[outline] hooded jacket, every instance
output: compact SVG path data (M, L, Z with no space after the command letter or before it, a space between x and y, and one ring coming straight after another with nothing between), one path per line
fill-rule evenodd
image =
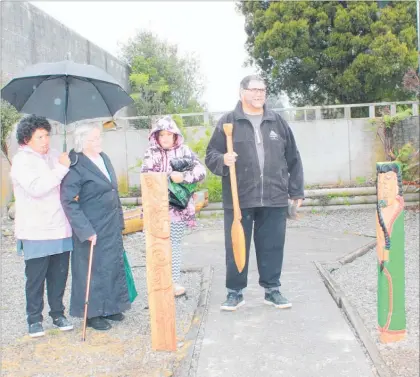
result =
M209 170L216 175L222 176L223 204L224 208L232 209L232 195L230 182L229 169L224 163L224 155L227 151L226 142L226 137L223 130L223 123L233 123L233 149L238 155L236 163L236 168L239 202L240 208L271 207L283 207L288 206L288 199L304 199L304 180L302 162L292 131L286 121L277 113L264 107L261 128L264 152L264 166L262 172L260 168L255 141L255 134L253 126L244 113L241 101L239 101L234 111L224 114L219 121L212 136L207 148L205 162Z
M206 176L206 170L204 166L188 146L184 144L184 138L176 124L171 117L167 116L156 122L151 131L149 137L149 146L145 153L141 169L141 173L150 172L165 172L169 175L173 172L169 162L174 158L188 157L194 159L194 166L192 170L184 172L184 179L183 183L197 183L204 180ZM190 226L195 225L195 207L193 197L191 197L190 201L185 209L180 209L170 206L170 217L172 222L184 222ZM158 136L159 132L165 130L177 135L177 139L173 147L167 150L163 149L158 142Z
M52 240L66 238L72 236L72 230L62 207L60 199L60 185L62 180L70 170L58 162L59 154L56 150L51 150L46 154L40 154L36 152L28 146L21 146L13 159L10 175L12 180L14 190L16 214L15 217L15 235L17 239L26 240Z

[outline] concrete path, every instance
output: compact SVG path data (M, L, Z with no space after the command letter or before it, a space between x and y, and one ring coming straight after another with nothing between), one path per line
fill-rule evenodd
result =
M369 243L373 239L354 235L338 234L307 228L290 228L287 234L284 265L282 277L282 291L294 305L291 309L280 310L263 304L264 291L258 284L258 275L254 249L250 250L252 256L248 283L248 287L244 292L246 305L232 313L220 311L220 305L226 297L225 285L224 236L221 230L201 231L197 232L185 237L184 267L214 266L214 274L208 316L205 325L205 334L201 348L196 377L342 377L372 377L371 364L346 321L325 287L312 261L333 260Z

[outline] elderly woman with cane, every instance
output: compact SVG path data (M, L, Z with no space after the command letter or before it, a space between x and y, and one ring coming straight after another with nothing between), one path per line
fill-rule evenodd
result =
M19 253L24 252L26 283L25 287L26 297L26 311L30 337L37 337L45 335L42 323L43 319L42 313L44 305L45 280L47 288L47 294L53 325L63 331L72 330L73 326L64 315L63 297L67 281L69 265L69 256L72 249L72 232L60 202L60 185L63 178L69 171L70 160L66 153L61 154L50 148L50 137L51 125L45 117L30 115L21 120L17 127L17 139L19 148L12 161L11 176L14 190L16 214L15 219L15 234Z
M72 284L70 308L70 315L77 317L83 317L84 313L90 251L92 243L94 248L90 278L90 289L87 316L87 326L97 330L108 330L112 327L109 321L122 321L124 317L123 312L131 308L125 272L123 255L124 251L122 233L124 226L123 213L118 193L117 181L114 169L108 156L102 152L101 144L102 140L100 125L86 124L76 128L74 135L74 148L70 153L71 167L61 186L61 201L65 212L73 230L73 241L74 247L71 260L72 274Z

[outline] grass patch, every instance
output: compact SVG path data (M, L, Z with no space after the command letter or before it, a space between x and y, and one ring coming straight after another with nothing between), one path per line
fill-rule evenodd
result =
M50 329L46 331L47 334L53 336L57 336L61 334L62 333L61 330L57 329L53 328L55 329Z

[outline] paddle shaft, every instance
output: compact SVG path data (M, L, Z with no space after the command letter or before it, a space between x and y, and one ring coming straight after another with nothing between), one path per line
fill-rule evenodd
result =
M236 173L236 168L234 163L233 165L229 166L231 187L233 204L234 218L236 220L241 220L242 216L241 217L241 212L239 204L238 191ZM233 142L232 135L226 135L227 143L227 152L229 153L233 153Z
M242 217L239 201L235 163L231 166L229 166L233 208L233 220L231 230L232 245L234 260L239 273L243 272L246 262L246 245L244 232L241 221ZM228 154L233 154L233 141L232 137L233 133L233 124L229 123L224 123L223 128L226 136L227 148Z
M86 293L85 302L84 315L84 319L82 335L82 341L85 341L86 335L87 320L88 306L90 290L91 272L92 268L93 256L93 250L94 246L92 241L91 243L88 268L87 280Z

